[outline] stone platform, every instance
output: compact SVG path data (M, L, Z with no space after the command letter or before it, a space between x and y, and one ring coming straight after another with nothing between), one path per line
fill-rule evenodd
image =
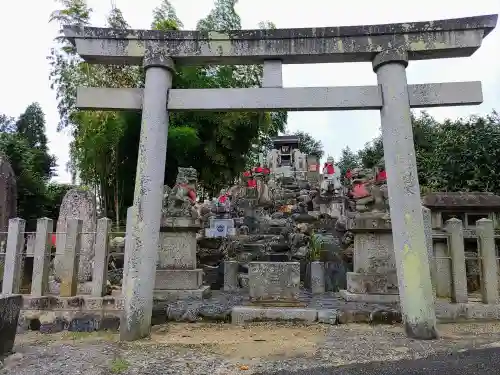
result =
M367 294L353 293L347 290L340 290L339 293L345 301L350 302L354 302L376 304L380 303L384 304L388 303L389 304L399 303L399 294Z
M154 299L152 324L162 324L168 321L187 322L232 322L236 324L259 321L290 321L313 322L332 324L361 323L392 323L401 321L398 304L352 302L346 301L337 293L325 293L312 295L309 291L300 290L299 301L303 307L265 307L257 306L251 302L248 290L243 289L237 292L212 291L212 295L206 298L187 298L176 301ZM63 330L78 331L118 330L123 309L123 300L117 296L109 296L100 298L87 296L67 297L50 296L46 297L38 297L24 296L17 331L38 330L43 333L59 332ZM436 315L440 321L481 320L500 320L500 305L488 305L477 302L455 304L445 300L436 300Z
M161 290L155 289L153 294L155 299L160 300L172 301L188 299L194 298L195 299L202 299L210 297L211 293L210 285L203 285L196 289L165 289Z

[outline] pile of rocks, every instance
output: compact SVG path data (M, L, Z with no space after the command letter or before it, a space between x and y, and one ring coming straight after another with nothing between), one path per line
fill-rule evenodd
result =
M307 284L308 275L307 264L312 260L321 260L326 263L327 273L327 290L337 291L345 285L345 274L349 269L349 256L351 243L350 236L346 235L345 218L321 212L320 206L332 201L334 197L323 196L317 183L312 183L292 177L282 177L265 181L265 188L245 194L245 188L235 187L228 190L239 194L230 197L230 204L221 205L216 202L206 202L200 210L204 226L208 228L210 219L223 217L232 219L235 227L234 235L223 238L208 238L201 233L198 240L198 260L205 270L205 276L212 288L219 289L222 284L223 268L223 260L236 260L239 264L239 277L240 287L246 287L248 283L248 263L252 261L299 261L303 266L303 281ZM338 204L343 204L343 197L337 197ZM261 198L262 190L267 194L266 200Z

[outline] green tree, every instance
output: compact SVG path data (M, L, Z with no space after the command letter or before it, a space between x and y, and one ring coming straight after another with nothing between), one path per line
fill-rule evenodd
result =
M34 229L37 218L44 216L46 203L45 198L45 182L43 177L39 173L36 166L36 157L28 143L28 141L18 134L14 133L0 133L0 152L6 156L10 163L16 177L17 191L17 215L27 221L28 230Z
M382 138L383 137L379 136L375 138L370 142L366 143L363 149L358 152L358 157L362 166L365 168L372 168L377 165L377 164L383 156L383 145Z
M38 103L33 103L28 106L23 114L21 114L15 124L16 128L16 132L20 137L24 138L31 149L31 152L33 156L34 170L43 180L47 181L55 175L56 159L54 155L50 155L47 142L45 120L45 116L42 109Z
M482 117L475 116L439 122L427 113L423 112L418 116L412 116L414 142L418 171L419 183L424 193L430 191L487 191L500 194L500 166L498 162L500 155L500 115L494 111L490 115ZM383 157L383 149L382 140L380 135L358 152L358 159L364 167L371 168Z
M144 74L141 68L117 66L103 66L86 64L77 56L73 47L59 36L59 47L54 49L49 58L52 64L51 79L59 100L60 128L69 127L73 134L74 140L71 145L71 166L85 184L97 192L104 212L111 217L115 217L117 223L125 217L125 208L132 202L140 127L140 114L132 113L77 111L74 106L77 86L123 87L139 87L143 85ZM200 183L208 190L217 190L222 186L233 181L234 177L243 170L247 156L253 145L260 143L260 139L284 129L286 121L286 113L222 113L190 112L186 113L174 113L170 115L169 136L165 182L170 185L174 182L178 166L192 166L200 172ZM185 67L179 66L173 80L173 88L253 87L260 85L262 67ZM226 30L230 28L241 28L239 17L235 17L234 2L218 1L206 20L200 23L200 30ZM91 12L83 0L59 0L62 8L52 14L50 21L65 24L77 23L83 25L89 25ZM183 26L169 1L163 1L153 12L153 28L160 30L177 30ZM128 28L127 24L118 8L112 10L108 18L108 25L117 28Z
M299 150L307 155L313 155L320 159L322 158L324 154L322 142L313 138L310 134L302 131L298 131L293 134L299 138Z
M41 108L36 102L27 107L17 120L0 114L0 152L8 158L16 177L18 216L27 220L27 230L36 230L36 220L41 217L46 216L57 219L58 214L55 208L61 203L50 199L47 188L50 178L55 175L54 170L56 166L56 157L48 153L47 138L45 132L45 117ZM55 189L59 184L50 184Z
M0 114L0 132L3 133L12 133L16 131L16 128L15 119L11 117L7 116L3 114Z
M359 159L356 153L354 153L348 146L341 150L341 155L339 159L336 164L337 164L341 171L344 173L349 170L351 170L359 166Z
M59 216L60 207L63 199L65 195L68 191L74 187L73 185L69 184L49 183L46 187L45 198L45 216L52 219L57 220Z

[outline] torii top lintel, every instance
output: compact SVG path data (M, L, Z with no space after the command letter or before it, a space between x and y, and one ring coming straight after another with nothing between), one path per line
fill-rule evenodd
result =
M76 47L79 54L89 63L141 65L147 47L153 46L172 57L176 63L195 65L214 64L249 64L260 63L265 60L281 60L284 64L305 63L366 62L371 61L378 52L396 48L401 48L407 51L409 59L414 60L471 56L481 45L483 38L495 28L498 15L481 16L433 21L374 25L262 30L239 30L223 32L209 31L181 31L123 30L72 25L64 27L64 34Z

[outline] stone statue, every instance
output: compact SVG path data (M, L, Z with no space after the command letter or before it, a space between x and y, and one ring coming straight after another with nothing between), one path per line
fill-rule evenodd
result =
M267 155L267 165L273 174L275 172L279 165L279 151L275 149L271 150L270 150Z
M351 179L349 183L349 196L353 201L353 209L360 213L389 213L388 194L383 158L381 159L373 169L366 169L360 168L354 169L351 173Z
M166 205L164 208L164 214L168 217L189 217L197 219L199 214L195 208L196 199L197 177L197 171L193 168L187 168L179 167L175 185L168 194L166 201Z
M323 195L333 195L338 196L342 187L340 183L340 177L341 175L340 170L334 163L333 157L329 156L326 162L323 167L323 180L320 187L321 193Z

